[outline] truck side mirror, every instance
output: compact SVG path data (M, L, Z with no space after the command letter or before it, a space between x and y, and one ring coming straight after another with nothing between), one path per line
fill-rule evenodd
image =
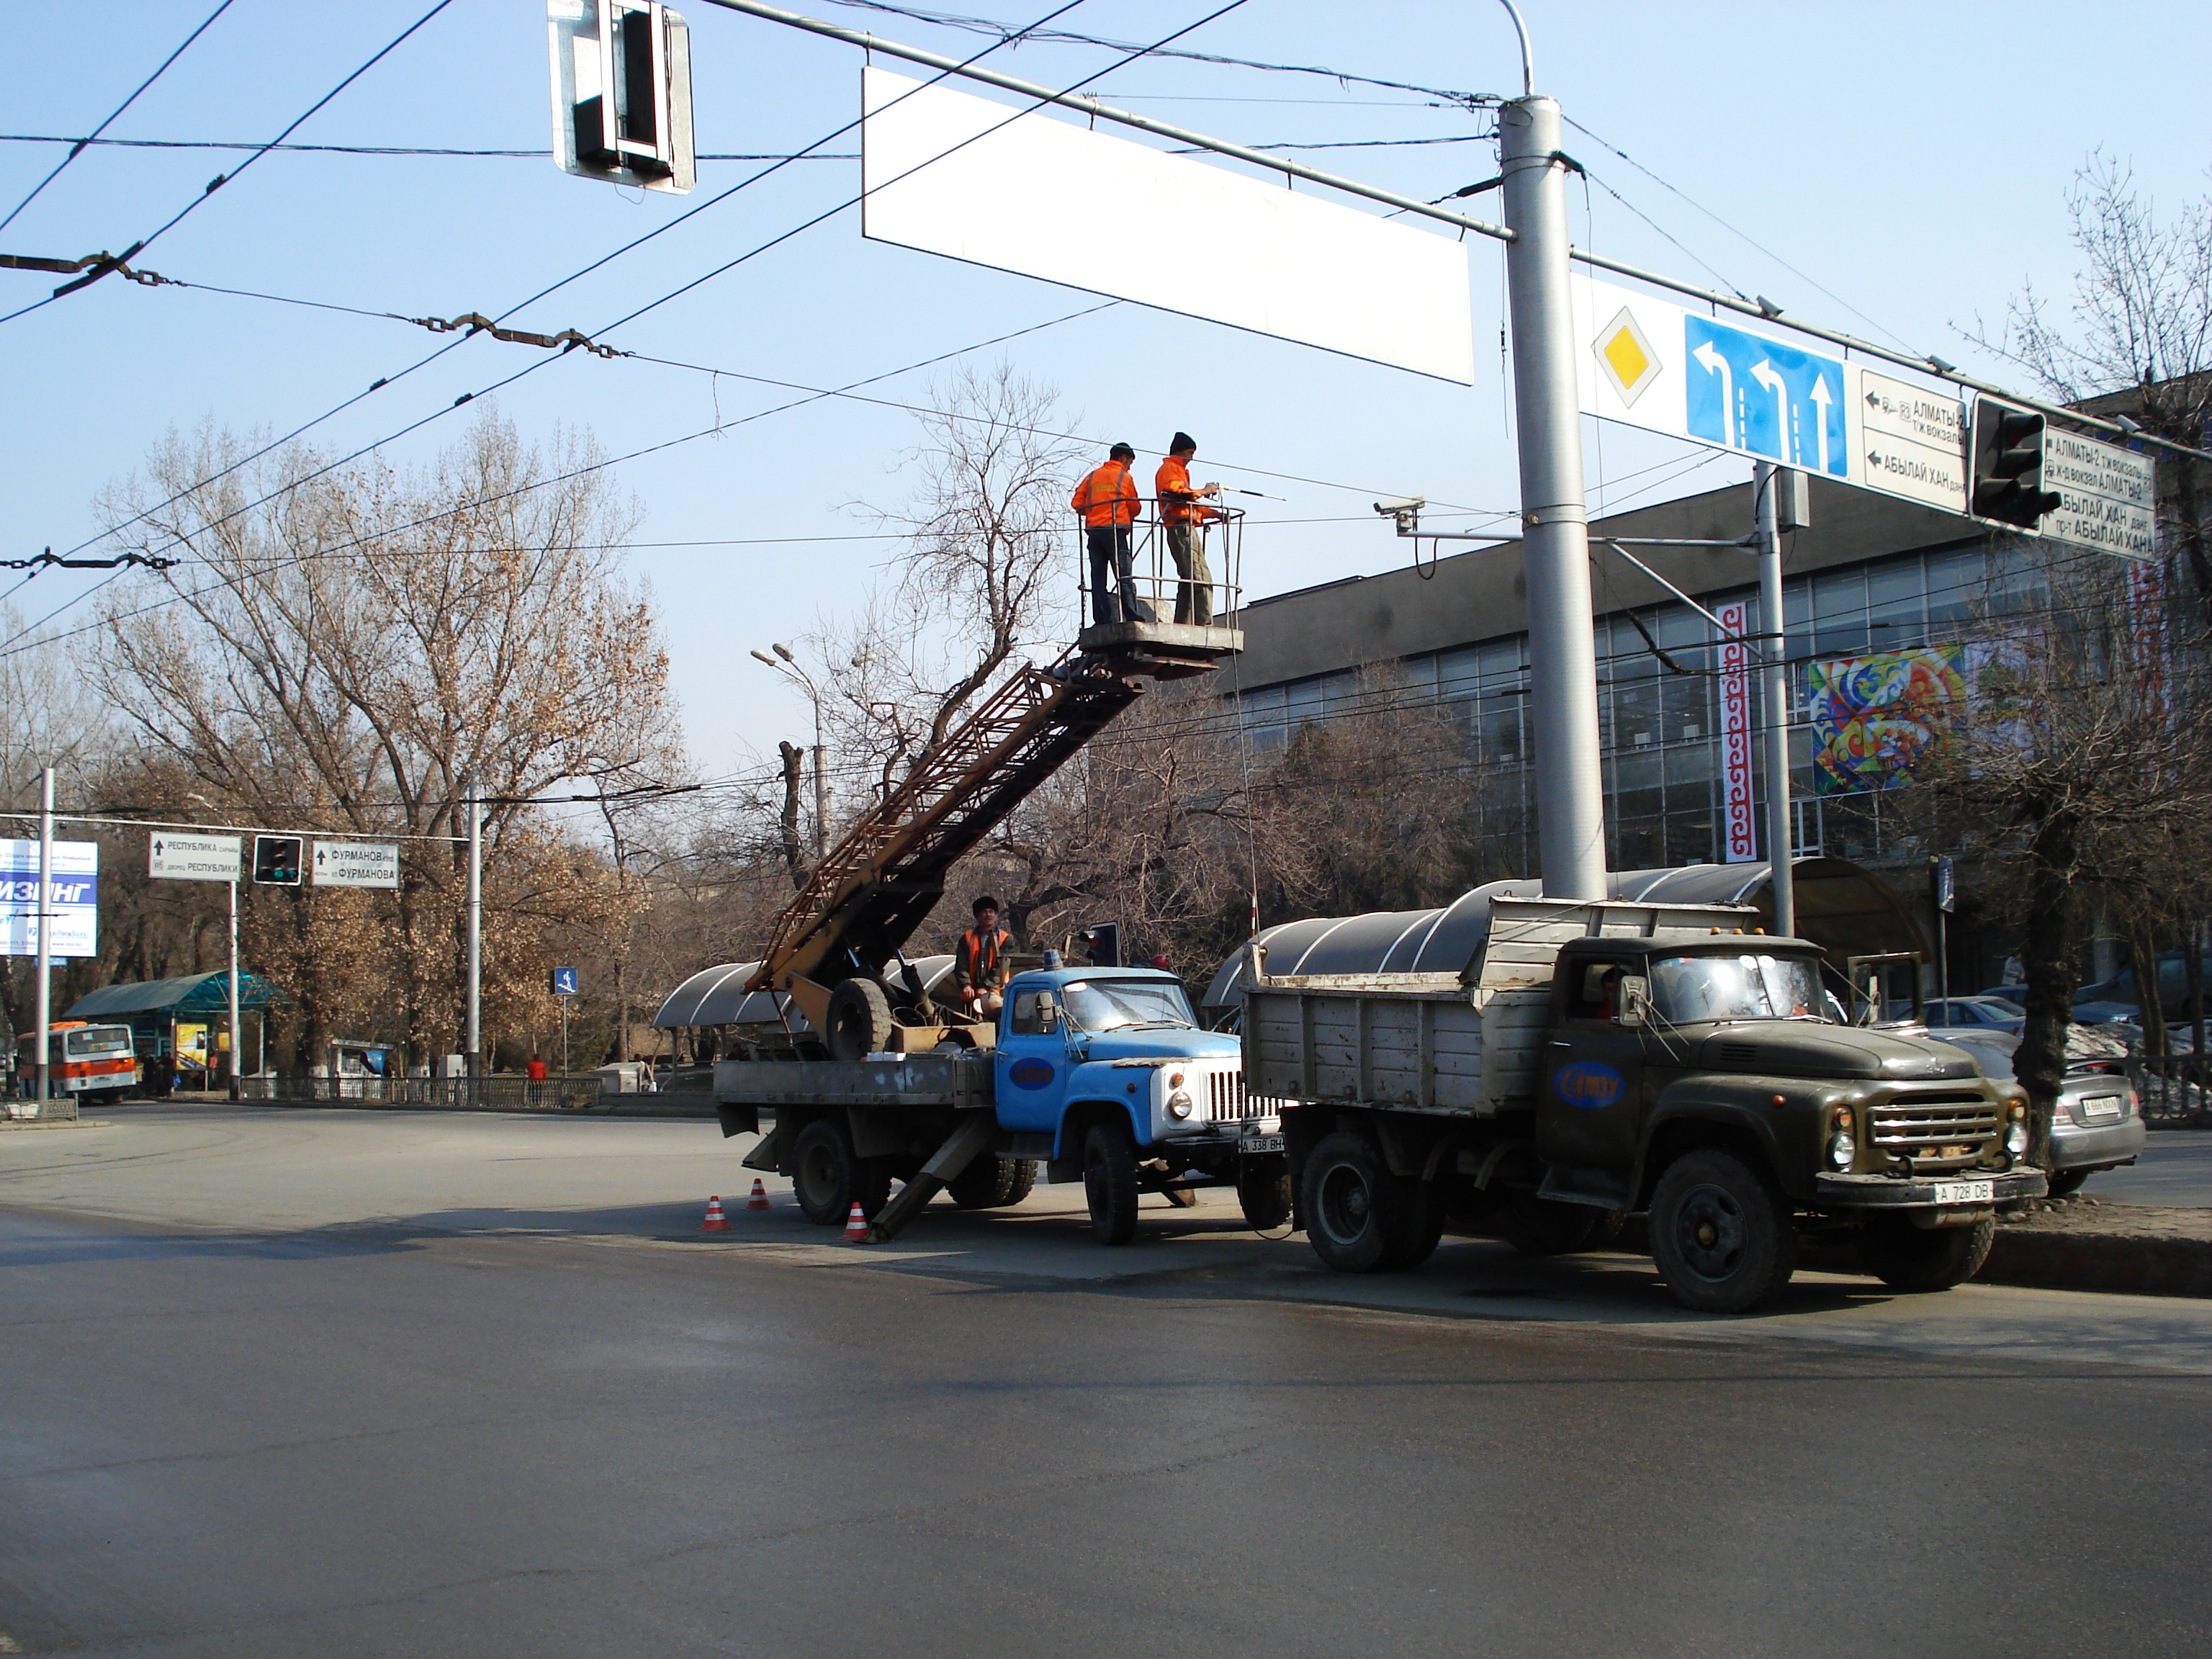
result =
M1625 975L1619 981L1616 1014L1616 1023L1625 1026L1642 1026L1650 1023L1651 1011L1649 980L1643 975Z
M1039 1034L1049 1035L1058 1030L1060 1024L1060 1011L1055 1000L1050 993L1040 993L1036 1006L1036 1023Z

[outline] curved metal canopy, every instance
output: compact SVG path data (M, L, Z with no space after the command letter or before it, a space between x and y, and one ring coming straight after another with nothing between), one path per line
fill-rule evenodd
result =
M772 1024L781 1023L779 1003L787 1009L789 999L766 991L749 992L744 988L762 964L757 961L716 965L693 974L668 995L651 1023L654 1030L738 1024ZM914 959L926 990L934 991L951 974L954 957L945 954Z
M1486 884L1439 908L1300 920L1261 930L1270 975L1456 974L1471 960L1486 935L1492 899L1540 896L1540 880L1521 878ZM1818 945L1839 972L1850 956L1927 950L1919 926L1899 896L1872 872L1845 860L1814 856L1793 863L1798 936ZM1768 865L1696 865L1611 875L1609 897L1629 902L1753 904L1770 926L1773 914ZM1241 949L1220 963L1201 1000L1206 1008L1228 1007L1242 1000L1244 955Z

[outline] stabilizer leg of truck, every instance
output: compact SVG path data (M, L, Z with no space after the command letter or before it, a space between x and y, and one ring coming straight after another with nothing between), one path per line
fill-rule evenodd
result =
M964 1114L952 1133L921 1168L878 1212L870 1231L870 1242L886 1242L896 1237L912 1217L989 1146L996 1131L994 1115L988 1110Z

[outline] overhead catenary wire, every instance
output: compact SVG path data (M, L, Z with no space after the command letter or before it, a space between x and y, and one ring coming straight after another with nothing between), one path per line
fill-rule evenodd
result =
M378 157L496 158L550 160L552 153L547 149L489 149L413 146L283 143L263 144L234 141L90 137L74 140L64 136L0 133L0 143L62 144L172 150L265 150L272 153L345 155ZM784 153L701 153L694 159L717 161L757 161L799 160L850 161L860 159L856 153L827 152L797 155Z
M87 137L73 141L54 141L72 143L68 154L3 217L0 217L0 230L3 230L89 145L106 142L100 137L118 118L228 9L234 0L221 0L213 11Z

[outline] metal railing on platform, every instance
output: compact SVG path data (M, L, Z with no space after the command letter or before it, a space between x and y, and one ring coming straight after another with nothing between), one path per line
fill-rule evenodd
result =
M590 1113L637 1112L664 1107L673 1109L678 1103L712 1102L696 1093L611 1093L605 1091L595 1076L586 1074L534 1080L506 1075L477 1079L410 1078L250 1078L240 1080L241 1096L248 1100L299 1104L328 1103L432 1109Z

